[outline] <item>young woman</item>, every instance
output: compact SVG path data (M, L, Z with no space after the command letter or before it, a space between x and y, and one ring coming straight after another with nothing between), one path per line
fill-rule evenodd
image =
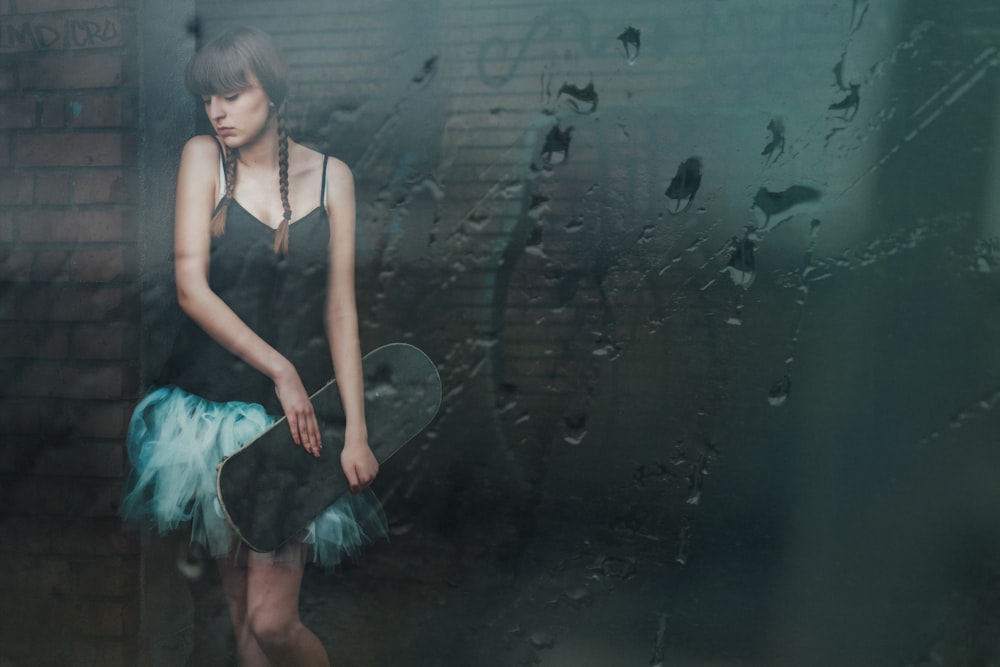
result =
M368 489L379 467L367 443L354 280L355 206L352 174L346 164L291 141L285 128L286 73L281 56L269 36L253 28L230 29L204 45L188 65L185 84L201 101L216 136L194 136L184 147L179 170L175 214L175 265L178 301L187 318L156 387L137 406L130 425L128 447L133 466L121 509L126 520L153 523L162 533L190 521L193 539L217 558L234 626L241 664L249 667L330 665L323 644L298 619L298 598L305 561L330 566L387 530L380 505ZM336 373L347 418L341 461L353 492L335 503L298 539L275 553L259 554L242 547L222 517L215 494L215 465L284 415L295 443L317 457L323 445L309 396Z

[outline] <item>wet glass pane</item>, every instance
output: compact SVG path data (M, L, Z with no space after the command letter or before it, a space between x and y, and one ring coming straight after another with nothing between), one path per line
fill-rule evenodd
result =
M332 651L363 664L496 667L512 665L978 665L1000 660L997 427L1000 235L1000 10L993 1L635 2L283 2L198 0L195 21L178 14L170 30L205 37L230 24L250 22L272 33L286 50L294 76L289 112L294 136L351 164L358 187L358 287L364 349L398 339L420 346L437 362L445 385L443 412L430 430L384 467L376 486L391 519L393 539L333 574L307 570L302 615ZM177 664L178 654L215 664L226 651L227 618L212 568L181 547L148 549L146 637L156 664ZM168 324L147 334L146 369L151 373L171 319L168 236L149 222L145 270L147 318ZM145 127L146 138L174 154L196 125L185 128ZM174 165L146 162L150 183L169 182ZM153 41L167 28L147 22L143 37Z

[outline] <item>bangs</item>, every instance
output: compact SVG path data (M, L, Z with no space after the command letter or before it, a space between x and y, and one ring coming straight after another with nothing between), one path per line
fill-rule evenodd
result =
M190 61L185 72L185 85L193 95L201 97L208 95L243 91L251 86L251 77L255 77L272 102L276 105L283 103L288 91L286 65L273 40L261 30L249 26L227 30L203 46Z
M241 91L251 86L247 77L248 64L240 58L233 51L222 52L206 49L199 52L190 62L185 75L185 84L187 88L193 95L198 96Z

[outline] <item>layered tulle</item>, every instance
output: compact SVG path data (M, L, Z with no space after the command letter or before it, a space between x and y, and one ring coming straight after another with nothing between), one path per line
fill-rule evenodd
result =
M224 517L216 495L216 465L224 458L234 453L274 423L274 419L259 404L236 402L219 403L206 400L173 386L154 389L137 406L130 422L127 444L132 470L126 484L121 506L122 517L132 526L149 526L163 534L190 523L192 542L202 545L215 557L231 554L238 541ZM353 555L367 543L387 535L386 521L379 502L372 492L366 491L357 495L345 494L313 522L298 539L304 544L306 559L326 567L336 565L345 555Z

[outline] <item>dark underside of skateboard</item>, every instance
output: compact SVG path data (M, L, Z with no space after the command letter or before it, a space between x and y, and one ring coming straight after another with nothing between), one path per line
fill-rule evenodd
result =
M284 417L275 423L269 430L221 463L218 470L217 489L221 504L230 523L244 542L257 551L272 551L302 532L305 527L350 488L339 461L344 440L345 418L340 394L334 380L312 395L312 399L320 427L323 449L320 457L316 458L294 444ZM369 444L380 465L423 430L435 417L441 402L441 381L434 363L416 347L402 343L394 343L375 349L363 358L365 410Z

